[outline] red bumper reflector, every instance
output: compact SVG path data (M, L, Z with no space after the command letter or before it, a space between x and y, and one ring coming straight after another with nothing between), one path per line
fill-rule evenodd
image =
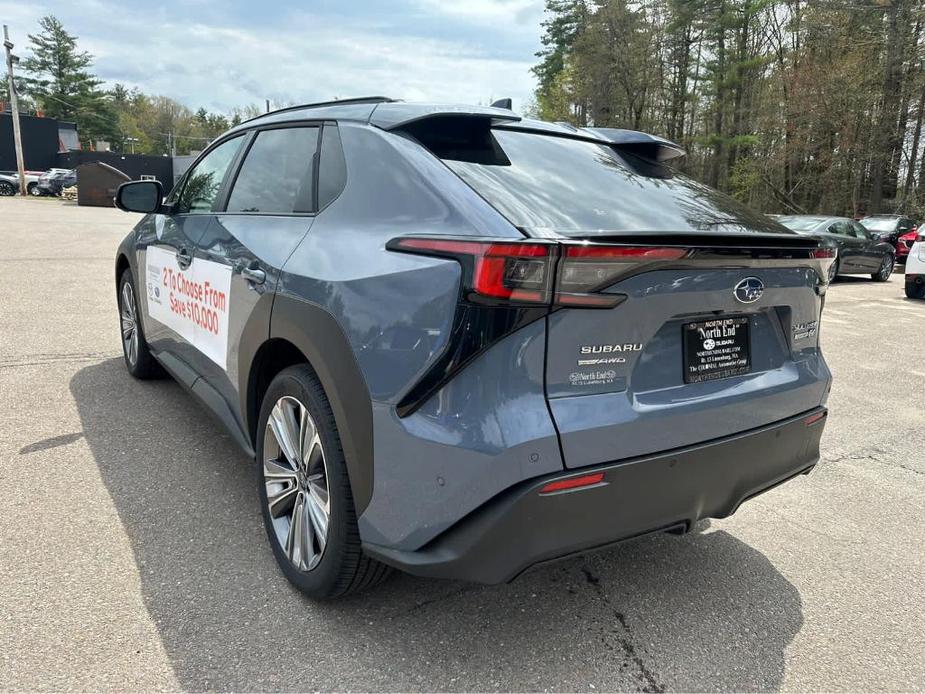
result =
M595 485L601 483L604 478L604 473L600 472L587 475L559 480L551 482L542 487L539 492L541 494L573 489Z
M827 415L826 411L822 411L809 416L805 420L805 425L810 426L818 422L823 419Z

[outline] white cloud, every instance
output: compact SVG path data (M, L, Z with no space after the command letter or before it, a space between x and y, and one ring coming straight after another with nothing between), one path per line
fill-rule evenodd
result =
M69 30L79 35L80 46L96 55L95 70L107 82L120 81L149 93L171 96L190 106L224 111L249 103L262 103L264 99L303 102L362 95L382 94L404 99L476 103L506 96L514 97L517 108L531 95L534 83L529 70L534 61L531 49L512 58L509 51L497 55L465 32L442 31L442 38L413 35L413 25L396 33L395 24L386 30L358 16L350 20L303 12L280 14L280 21L251 26L231 18L196 22L178 12L154 11L152 20L140 21L138 12L124 12L124 7L101 0L82 0L79 9L69 5L53 10ZM434 0L419 0L435 13L460 15L460 21L493 23L505 17L522 37L528 26L514 21L519 14L536 10L537 2L521 0L438 3ZM39 12L33 5L0 1L0 16L8 17L18 35L18 50L22 53L26 33L35 32ZM529 26L529 30L539 35L538 21Z

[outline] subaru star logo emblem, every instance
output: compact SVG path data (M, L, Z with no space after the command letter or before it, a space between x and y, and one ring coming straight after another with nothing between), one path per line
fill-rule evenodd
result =
M742 303L754 303L762 296L764 289L764 284L758 277L747 277L739 282L734 289L734 295L737 300Z

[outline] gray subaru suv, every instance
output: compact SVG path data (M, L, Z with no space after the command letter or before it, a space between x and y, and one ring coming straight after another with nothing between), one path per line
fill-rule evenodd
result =
M628 130L576 127L521 118L507 108L411 104L381 97L284 108L238 125L212 143L166 196L157 181L126 182L116 193L119 208L146 214L118 248L115 271L125 365L137 379L169 373L212 412L257 465L261 506L270 546L286 578L313 598L331 598L378 583L394 567L414 574L493 583L508 581L533 565L651 533L688 531L700 518L729 516L744 501L814 467L818 459L831 376L819 348L819 328L832 252L674 170L671 162L684 151L663 138Z

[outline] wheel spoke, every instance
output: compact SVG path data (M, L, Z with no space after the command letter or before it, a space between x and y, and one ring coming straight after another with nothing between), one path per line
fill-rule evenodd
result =
M318 434L314 422L305 407L300 407L299 440L300 457L303 464L307 467L311 460L311 455L315 445L318 440Z
M323 474L320 473L309 477L308 484L308 490L310 495L327 515L330 513L329 500L329 494Z
M281 399L274 408L270 416L270 423L275 437L280 448L293 467L297 468L301 461L297 444L299 428L293 406L288 399Z
M306 500L306 506L311 523L315 532L316 537L322 538L326 538L328 523L328 516L313 494L309 494Z
M286 542L285 549L286 554L289 560L301 571L303 564L305 496L300 492L297 496L293 509Z
M294 471L275 461L270 460L264 462L264 474L268 504L271 516L277 518L286 514L291 511L299 491L297 475Z

